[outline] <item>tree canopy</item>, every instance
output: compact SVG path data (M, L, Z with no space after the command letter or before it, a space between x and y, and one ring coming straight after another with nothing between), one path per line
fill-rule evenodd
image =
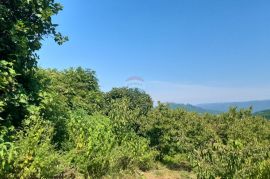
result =
M2 0L0 3L0 58L1 62L0 67L1 74L7 74L1 78L1 86L3 86L0 90L1 117L5 123L10 123L15 125L19 125L24 117L27 113L27 104L33 104L38 102L37 97L39 91L39 87L35 78L35 71L36 69L38 56L35 52L41 48L41 40L45 37L52 36L58 44L61 44L68 39L62 36L56 29L57 25L52 23L52 16L57 14L63 8L59 3L55 3L54 0Z

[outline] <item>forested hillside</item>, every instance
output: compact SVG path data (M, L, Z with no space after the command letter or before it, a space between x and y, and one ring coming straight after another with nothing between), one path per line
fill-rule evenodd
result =
M183 170L194 174L199 178L258 178L263 179L270 178L270 121L262 117L253 116L250 110L238 110L234 108L220 115L200 114L188 112L182 109L171 109L165 104L160 103L155 108L150 96L141 90L125 88L115 88L106 93L100 90L98 80L93 70L81 68L71 68L62 70L38 68L36 51L41 48L41 39L52 35L57 43L62 44L68 39L60 34L52 21L51 17L62 10L62 6L52 0L1 0L0 5L0 166L0 178L90 178L119 177L124 173L136 173L136 171L148 171L156 168L158 163L177 171Z

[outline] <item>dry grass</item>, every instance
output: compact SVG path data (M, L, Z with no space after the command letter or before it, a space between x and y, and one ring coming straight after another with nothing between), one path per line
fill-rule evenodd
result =
M117 176L105 177L105 179L196 179L196 175L192 173L186 171L182 171L172 170L160 165L157 168L146 172L138 171L133 174L122 174L121 176Z

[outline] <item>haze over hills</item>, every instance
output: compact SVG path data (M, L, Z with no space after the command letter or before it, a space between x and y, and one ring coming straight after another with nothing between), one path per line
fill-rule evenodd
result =
M224 112L229 111L227 110L231 107L246 108L252 107L253 108L253 112L257 112L265 110L270 109L270 100L253 100L255 101L237 102L219 103L199 104L195 106L208 110L210 110Z
M247 108L251 107L253 108L253 112L257 115L261 115L266 116L264 115L269 115L270 111L270 100L265 100L259 101L260 100L256 101L237 102L219 103L209 103L194 105L188 104L168 103L169 107L173 109L181 108L191 112L206 113L217 114L228 111L230 107Z
M171 103L167 103L171 109L178 109L178 108L186 110L190 112L205 113L217 114L221 112L218 111L204 109L200 107L194 105L188 104L183 104Z

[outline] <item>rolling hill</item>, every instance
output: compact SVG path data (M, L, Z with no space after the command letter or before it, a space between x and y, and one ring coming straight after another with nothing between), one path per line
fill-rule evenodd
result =
M203 108L202 109L215 111L226 112L231 107L246 108L253 107L253 111L256 113L257 112L266 110L270 109L270 100L263 100L259 101L255 101L239 102L234 102L222 103L218 103L200 104L195 106L201 108Z
M172 103L168 103L169 107L172 109L182 109L186 110L190 112L205 113L206 113L216 114L221 113L217 111L204 109L200 107L195 106L190 104L182 104Z

